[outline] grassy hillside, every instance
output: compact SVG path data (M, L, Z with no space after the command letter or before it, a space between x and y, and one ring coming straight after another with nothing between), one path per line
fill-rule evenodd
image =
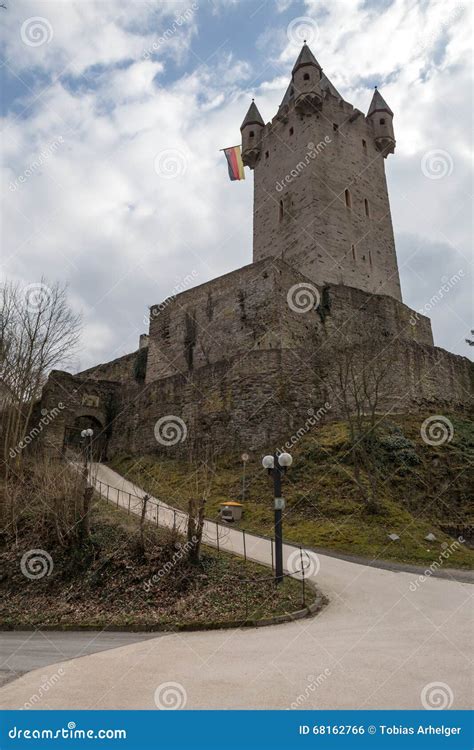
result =
M286 539L313 546L390 560L429 564L461 533L467 536L472 517L469 502L474 452L474 424L465 419L449 415L455 431L452 440L438 446L426 445L420 434L420 426L427 415L393 416L381 424L377 430L375 455L379 484L379 513L369 513L359 484L367 485L367 478L362 474L358 486L355 480L347 428L342 422L317 426L296 443L291 451L294 462L284 481L285 510L284 535ZM177 507L186 508L187 499L200 493L200 471L186 463L155 456L117 456L110 465L157 497ZM243 528L272 535L272 485L260 462L262 457L258 452L248 461L244 518L240 524ZM218 458L206 515L216 519L220 503L229 499L240 500L242 491L242 466L239 455ZM471 567L474 553L464 544L450 555L445 567ZM430 532L435 534L437 541L429 543L424 538ZM390 542L388 533L398 533L400 541Z

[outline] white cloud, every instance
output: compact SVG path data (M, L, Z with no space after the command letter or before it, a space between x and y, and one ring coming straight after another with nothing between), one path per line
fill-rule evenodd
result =
M181 60L199 26L199 9L148 57L143 54L172 24L178 10L175 3L144 3L114 2L32 2L19 2L8 15L8 65L21 76L28 67L53 76L49 88L38 78L23 103L29 109L21 115L6 116L3 178L7 208L2 232L9 247L3 264L8 274L32 283L43 275L69 280L74 306L85 310L84 367L135 348L148 305L162 301L185 276L195 270L198 284L251 261L252 201L251 178L242 183L229 183L224 160L218 149L240 142L239 127L249 103L253 61L239 60L226 53L214 55L211 66L199 65L171 83L167 82L168 59ZM468 257L466 142L465 125L470 116L466 88L469 76L465 55L467 41L465 10L446 25L442 2L413 6L406 0L398 0L384 12L351 2L326 5L325 15L318 17L319 3L308 2L305 14L318 18L319 38L314 51L330 78L354 106L367 106L371 95L366 80L378 74L389 81L382 91L396 113L397 153L387 161L395 229L401 240L399 251L409 303L420 308L431 285L421 291L408 274L424 273L434 288L454 259ZM271 119L285 90L295 51L289 44L267 69L256 97L265 120ZM460 319L467 319L467 299L461 289L451 296L455 312L436 319L435 332L440 344L468 355L462 340ZM445 148L452 156L455 168L450 178L432 182L423 176L419 161L429 148ZM51 42L40 47L25 47L18 33L28 14L47 17L55 31ZM53 140L63 138L55 152L14 192L9 187ZM155 171L155 163L172 151L166 165L179 173L173 180ZM447 36L447 47L440 63L432 60L441 34ZM414 261L410 241L423 247L421 266ZM430 243L436 243L436 268L428 260ZM55 77L65 67L80 78ZM279 28L279 38L287 45L286 28ZM237 12L223 4L218 13ZM192 5L184 1L181 11ZM281 23L277 14L271 23Z

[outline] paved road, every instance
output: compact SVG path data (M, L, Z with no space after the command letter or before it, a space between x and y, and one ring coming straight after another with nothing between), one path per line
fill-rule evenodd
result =
M84 632L60 632L36 630L32 632L23 631L7 632L0 632L0 685L4 684L29 671L42 668L64 659L73 659L101 651L119 647L154 637L152 634L96 632L92 631Z
M164 696L190 708L382 708L415 709L440 697L446 707L469 708L472 697L472 671L471 656L473 587L466 582L431 578L421 582L416 574L370 567L319 554L312 578L331 603L316 617L269 628L170 634L60 663L30 673L0 689L0 703L9 708L17 708L39 693L42 679L51 678L61 669L61 676L42 696L36 708L79 708L151 709L163 703ZM118 489L108 498L128 508L128 493L138 489L106 467L97 467L98 478ZM269 564L271 558L268 540L247 535L247 552L253 559ZM229 529L219 544L233 552L242 553L242 537L236 530ZM173 511L161 509L159 525L173 523ZM209 544L215 536L215 526L211 523L204 528ZM295 548L284 546L285 566ZM149 508L151 521L156 510Z

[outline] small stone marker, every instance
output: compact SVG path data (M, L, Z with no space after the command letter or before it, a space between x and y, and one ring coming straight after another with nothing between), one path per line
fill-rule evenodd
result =
M425 536L425 540L432 542L436 540L436 536L432 533L430 532Z
M392 541L396 541L400 539L400 538L397 534L393 533L390 533L392 534L388 534L388 538Z

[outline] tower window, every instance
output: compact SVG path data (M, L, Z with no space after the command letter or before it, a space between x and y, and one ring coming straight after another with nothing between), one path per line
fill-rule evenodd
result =
M353 243L351 246L352 255L354 262L356 259L355 247Z
M372 260L371 251L369 251L369 261L371 267L372 265Z
M365 150L367 147L367 143L365 139L362 139L362 145Z
M289 132L290 135L293 135L294 131L294 128L292 127L290 127Z
M370 212L368 199L364 199L364 203L365 211L366 216L370 218Z
M310 76L309 73L305 73L303 77L304 80L310 80Z
M253 138L254 136L255 135L253 130L249 132L249 138Z
M265 154L265 158L268 159L269 157L269 151L266 151Z
M336 132L338 131L338 125L337 123L333 123L333 131Z
M381 125L385 125L385 118L382 118L379 120L380 124Z
M293 96L294 94L294 90L292 87L290 90L290 96Z
M279 221L282 221L284 213L283 200L280 200L279 203Z
M351 209L352 207L352 201L350 191L347 189L346 188L344 192L345 196L345 203L347 208Z

